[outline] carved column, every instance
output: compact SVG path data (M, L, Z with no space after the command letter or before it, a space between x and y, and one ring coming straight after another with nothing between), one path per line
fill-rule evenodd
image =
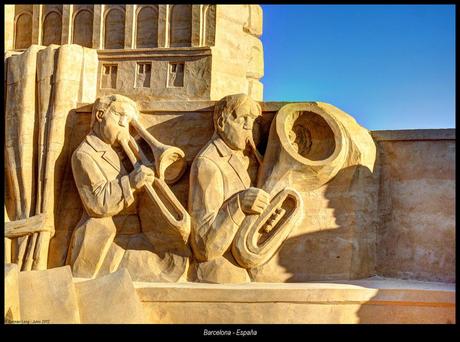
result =
M168 47L169 33L169 24L168 19L169 5L159 5L158 24L158 47Z
M135 16L136 10L136 5L126 5L125 20L125 31L124 48L126 49L130 49L134 48L135 23L136 15Z
M33 11L32 40L32 44L36 44L41 45L42 41L42 30L43 22L42 18L43 12L43 5L33 5Z
M70 44L72 41L72 29L73 25L72 21L73 13L73 6L75 5L63 5L62 22L62 27L61 44Z
M191 39L191 45L192 47L196 47L200 46L201 41L202 27L202 21L203 23L202 16L202 9L203 5L192 5L192 18L191 22L192 26Z
M95 3L94 7L93 28L93 42L92 47L96 49L102 49L103 45L103 35L104 13L104 9L105 5L96 5Z
M5 42L4 51L6 51L14 49L14 35L15 9L15 5L5 5L4 7L5 13L4 11L5 25L4 40Z
M206 27L208 23L207 24L206 12L207 8L211 5L207 4L206 5L202 5L201 9L200 32L200 46L205 46L206 44Z

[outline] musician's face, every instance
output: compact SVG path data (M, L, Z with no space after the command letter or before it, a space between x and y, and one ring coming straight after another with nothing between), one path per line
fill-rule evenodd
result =
M116 146L118 145L120 140L125 139L129 139L129 124L130 120L134 115L135 108L128 103L124 102L119 102L115 101L111 105L104 115L101 121L101 132L105 141L111 145Z
M249 139L252 139L252 133L254 121L260 114L255 104L247 101L235 109L232 115L229 115L223 127L223 132L225 142L233 149L238 150L242 150L246 149Z

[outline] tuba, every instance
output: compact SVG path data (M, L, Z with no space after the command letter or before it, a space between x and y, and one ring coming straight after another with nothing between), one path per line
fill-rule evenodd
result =
M177 147L167 145L160 142L156 139L141 125L137 119L132 119L131 124L140 137L144 139L152 150L154 157L155 179L153 184L146 184L145 189L150 199L154 202L169 225L178 231L185 243L187 241L190 231L191 221L188 213L171 190L168 185L174 183L179 180L186 170L186 165L185 155L183 151ZM137 143L133 136L130 136L129 141L122 141L121 144L124 151L127 155L134 168L140 167L142 165L150 167L152 164Z
M270 194L270 205L260 214L247 216L244 220L234 239L232 246L232 253L239 265L245 268L253 268L268 262L286 239L301 216L303 211L302 198L297 190L304 192L316 189L325 184L333 178L343 166L347 159L349 147L349 140L344 128L339 121L335 119L333 111L329 108L320 107L315 101L310 103L294 103L283 106L272 121L265 155L259 169L257 186Z

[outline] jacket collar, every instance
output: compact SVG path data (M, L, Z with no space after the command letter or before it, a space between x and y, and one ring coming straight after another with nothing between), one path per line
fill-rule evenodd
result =
M228 160L229 165L233 168L245 188L251 185L251 180L249 176L248 171L244 166L240 159L232 149L215 133L212 138L213 143L221 156L224 157L229 157Z
M215 132L212 138L213 143L217 149L219 153L222 157L225 157L230 156L234 154L232 149L224 142L222 138L217 135Z
M86 136L86 140L88 143L95 151L100 152L104 152L110 149L112 149L110 145L106 143L101 139L93 132L92 132Z
M118 171L121 171L121 163L120 159L117 154L113 149L111 145L106 143L95 134L92 132L86 136L86 142L106 161L113 167Z

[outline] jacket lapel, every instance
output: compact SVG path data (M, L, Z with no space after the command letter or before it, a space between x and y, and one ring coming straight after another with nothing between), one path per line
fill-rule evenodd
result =
M228 163L233 169L240 180L244 188L250 187L251 181L248 172L244 167L240 160L227 145L223 142L221 138L215 137L214 144L222 157L228 157Z
M96 136L91 134L86 137L87 141L98 154L103 159L109 164L116 170L120 172L121 168L120 161L117 154L112 148L112 147L104 142Z
M120 161L115 151L112 151L108 150L104 152L103 151L102 158L118 171L120 171Z
M229 161L228 161L230 165L235 171L239 178L242 182L245 188L249 187L251 183L250 176L249 178L248 172L244 167L242 163L238 157L234 154L233 153L230 157Z

